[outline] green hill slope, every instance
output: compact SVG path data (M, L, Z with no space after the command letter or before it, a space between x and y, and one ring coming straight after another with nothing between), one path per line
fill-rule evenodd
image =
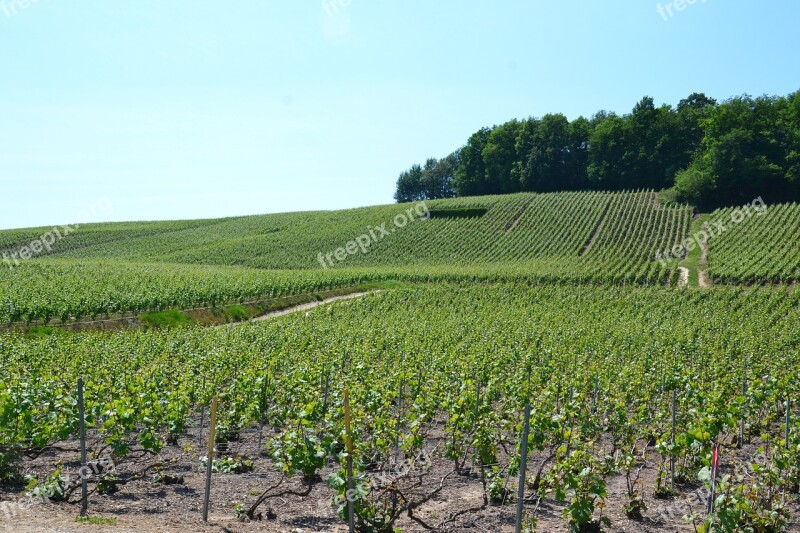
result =
M304 212L207 220L95 224L80 227L28 261L9 259L53 228L0 231L0 276L0 322L72 320L118 313L178 307L189 308L299 294L389 280L411 281L518 280L534 284L664 284L678 281L677 260L659 262L656 255L686 241L690 233L691 211L688 207L660 205L654 191L631 192L579 192L478 197L431 201L424 205L402 204L326 212ZM768 211L743 216L731 208L710 214L709 222L724 221L727 230L708 239L709 272L716 283L780 283L800 280L800 205L770 205Z
M40 228L0 232L0 253L12 258L0 270L0 321L71 321L108 314L178 307L191 308L310 292L390 279L411 281L522 280L531 283L663 284L676 278L674 264L655 261L656 252L682 242L689 229L690 209L660 206L653 191L623 193L585 192L478 197L324 212L291 213L210 220L97 224L80 227L31 259L16 264L20 251L52 229Z
M341 267L474 264L550 259L611 261L625 270L652 262L655 252L680 241L687 230L689 211L683 208L665 208L658 205L654 192L620 193L580 192L535 195L529 194L431 201L425 204L433 214L429 220L420 220L421 205L401 204L328 212L304 212L201 221L103 224L82 227L37 257L248 266L269 269L323 269L319 254L326 255L363 235L369 237L366 253L347 254L346 260L327 261L327 267ZM38 228L22 231L0 232L0 253L17 250L50 229Z
M800 281L800 204L780 204L771 206L765 206L760 211L732 208L715 211L710 217L705 229L708 233L708 252L709 272L715 283L788 283Z

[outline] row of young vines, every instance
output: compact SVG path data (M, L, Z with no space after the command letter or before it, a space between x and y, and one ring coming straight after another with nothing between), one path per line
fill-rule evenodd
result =
M652 287L545 286L532 289L520 282L470 286L458 284L397 289L258 324L164 332L69 335L30 340L19 336L0 336L0 472L6 483L21 482L28 462L55 448L69 449L78 427L74 381L84 377L91 457L111 456L119 471L92 479L93 488L124 484L134 473L124 471L126 460L149 458L150 468L164 451L177 445L218 393L221 404L219 442L234 441L242 431L261 431L271 471L296 484L298 494L327 482L332 511L347 519L343 390L350 390L356 479L355 518L360 531L386 531L411 525L439 529L490 514L497 530L513 515L523 407L531 405L528 476L525 492L526 524L534 529L546 507L563 513L564 527L589 532L610 520L645 520L668 527L685 520L704 530L725 531L783 531L795 524L800 466L800 425L791 409L800 394L797 361L800 332L800 293L792 288L716 288L711 291L681 291ZM697 507L677 516L655 510L655 502L666 509L707 483L714 447L720 446L723 459L713 514ZM425 512L432 498L443 498L454 479L466 479L478 489L476 499L451 502L456 509L442 516ZM254 520L274 492L264 486L264 495L237 495L246 504L229 512ZM27 480L29 491L43 491L60 480L55 464L50 472ZM426 465L389 478L401 461L422 462ZM610 496L609 486L624 481L624 496ZM70 500L70 486L58 492Z

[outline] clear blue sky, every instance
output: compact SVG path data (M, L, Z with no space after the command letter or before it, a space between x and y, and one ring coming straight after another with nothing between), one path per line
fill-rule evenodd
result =
M784 94L800 89L798 35L800 3L795 0L698 0L677 11L673 2L649 0L227 0L5 0L0 2L0 228L36 226L71 221L103 196L112 201L113 213L98 213L97 221L196 218L316 209L333 209L391 202L397 175L411 164L452 152L476 129L511 119L561 111L571 118L605 109L627 113L644 94L671 105L696 90L720 99L739 94Z

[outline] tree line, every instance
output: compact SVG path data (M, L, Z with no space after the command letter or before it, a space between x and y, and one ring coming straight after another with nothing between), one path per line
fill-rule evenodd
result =
M667 105L656 106L652 97L643 97L628 114L620 115L602 110L589 119L582 117L570 121L562 114L548 114L541 118L515 119L497 126L482 129L470 136L465 145L443 159L432 158L403 172L398 178L395 197L399 203L429 199L521 192L546 192L570 190L624 190L645 188L666 191L666 198L708 209L750 200L761 195L767 202L800 201L800 95L799 91L786 96L734 97L720 103L702 93L694 93L674 106Z

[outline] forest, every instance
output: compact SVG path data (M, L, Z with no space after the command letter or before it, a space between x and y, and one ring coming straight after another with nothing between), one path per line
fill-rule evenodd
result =
M693 93L675 106L665 104L657 107L652 97L643 97L628 114L600 111L590 118L580 117L570 121L563 113L548 114L540 118L514 119L499 125L483 128L471 135L465 145L441 159L431 158L400 173L394 198L399 202L493 194L587 190L663 190L666 199L688 203L704 210L738 204L759 196L769 203L800 200L800 91L785 96L737 96L720 103L702 93Z

